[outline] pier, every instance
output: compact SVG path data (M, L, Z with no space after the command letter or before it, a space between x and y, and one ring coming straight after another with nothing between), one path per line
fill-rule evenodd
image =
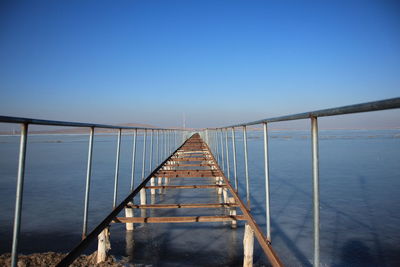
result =
M279 255L274 251L271 233L269 173L268 125L275 122L305 119L310 120L311 132L313 207L312 211L313 225L313 266L320 266L319 253L320 228L319 213L320 206L319 195L319 165L318 118L323 117L400 108L400 98L385 100L283 116L216 128L208 128L195 131L183 129L173 129L130 127L32 119L0 116L0 122L21 124L19 159L16 194L12 250L12 267L17 266L18 258L18 245L21 220L26 151L29 125L45 125L54 126L85 127L90 128L85 192L83 210L82 239L57 266L68 266L83 253L90 243L98 241L97 262L103 262L110 251L110 241L113 237L113 224L125 224L126 231L135 231L135 225L150 223L158 224L185 223L199 224L203 222L224 223L234 231L239 227L244 227L243 244L243 266L252 266L254 242L255 238L272 266L283 266L282 259L285 255ZM95 128L114 129L117 133L117 140L112 211L92 230L88 231L88 213ZM251 213L250 183L247 144L247 126L262 125L263 136L265 183L265 231L261 230ZM121 138L123 132L133 135L132 154L132 171L130 193L121 202L117 203L120 162ZM148 200L159 194L168 194L175 190L191 190L194 194L203 190L212 190L222 198L220 202L193 203L188 200L177 203L155 204ZM186 210L216 209L219 214L189 216L147 216L147 210L171 210L181 209ZM245 176L240 178L237 172L236 137L237 129L242 130L244 155ZM138 186L133 183L137 157L142 157L141 182ZM238 193L238 179L245 179L245 200L242 200ZM136 144L138 134L143 135L143 147L141 156L137 153ZM139 210L142 216L134 216L135 210Z

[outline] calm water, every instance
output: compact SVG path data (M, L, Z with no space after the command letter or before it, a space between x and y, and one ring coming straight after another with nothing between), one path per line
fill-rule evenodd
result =
M321 261L324 266L400 266L400 130L386 131L320 131L321 244ZM80 135L50 135L46 136L29 136L22 223L21 252L26 253L48 251L69 251L80 239L81 234L88 137ZM270 132L270 150L272 233L273 246L287 266L311 266L312 258L311 145L308 131ZM126 235L123 225L113 225L111 229L112 253L118 257L126 257L135 263L144 263L156 266L175 266L179 263L188 266L241 266L242 260L243 222L237 230L231 230L228 225L214 223L210 224L159 224L139 226L133 233ZM93 171L89 218L89 229L93 228L112 208L116 142L116 136L95 135ZM10 251L15 192L19 137L0 135L0 253ZM250 172L252 211L261 227L265 229L263 142L261 132L249 132L249 168ZM122 140L119 192L119 202L129 192L132 137L127 135ZM173 203L182 199L188 202L202 202L206 199L217 202L218 198L213 190L194 195L188 190L156 196L152 203ZM242 141L240 134L237 139L239 186L240 195L245 198ZM215 210L182 210L173 212L178 215L189 214L201 215L223 213ZM259 266L267 265L267 261L256 241L254 263ZM141 155L136 161L136 184L139 184L141 166ZM139 138L137 153L141 154L143 141ZM166 215L165 211L154 211L153 215ZM90 253L95 248L95 244L86 252Z

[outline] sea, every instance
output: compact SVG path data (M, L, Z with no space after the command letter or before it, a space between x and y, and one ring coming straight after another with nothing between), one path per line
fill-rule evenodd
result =
M400 266L400 130L319 130L320 190L320 266ZM30 135L28 139L23 202L21 234L19 250L24 254L50 251L67 252L81 241L88 146L88 135L80 134L70 135L55 134L51 135ZM313 254L312 170L310 132L300 131L269 131L271 219L272 247L286 266L312 266ZM228 223L160 224L135 225L135 230L127 232L122 224L112 224L111 229L111 254L127 263L151 266L243 266L243 222L238 222L238 229L232 229ZM117 136L113 134L96 133L94 142L88 228L92 230L112 209ZM0 253L10 253L11 246L19 146L19 136L0 136ZM265 193L263 133L257 130L248 132L249 170L251 211L261 229L265 232ZM189 190L171 190L147 199L152 203L196 203L222 201L213 189L205 189L199 193ZM119 171L118 202L122 201L130 192L132 153L132 133L122 135L121 156ZM246 199L243 144L243 136L237 131L236 142L238 190L242 199ZM168 210L150 211L146 216L181 215L207 215L226 214L226 209L215 209ZM137 144L134 178L136 186L141 182L143 137L139 136ZM254 266L269 266L268 261L256 240L254 244ZM229 137L230 179L234 184L231 141ZM97 243L93 243L84 253L89 254L96 250ZM148 153L145 172L150 174ZM157 166L157 160L153 160L152 167Z

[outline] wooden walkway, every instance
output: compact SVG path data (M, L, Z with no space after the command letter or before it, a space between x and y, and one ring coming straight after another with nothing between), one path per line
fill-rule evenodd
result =
M120 210L125 209L125 217L112 216L110 222L113 223L125 223L127 231L134 230L134 224L153 223L190 223L213 222L228 222L232 228L237 228L237 221L245 221L245 226L243 243L244 247L244 266L252 266L253 258L253 244L255 236L261 246L272 266L283 266L273 249L269 240L267 240L247 208L218 165L214 157L205 142L200 138L199 134L194 134L162 164L138 187L139 191L135 192L123 202ZM153 195L162 193L167 195L170 189L189 190L195 194L196 190L210 189L214 189L217 194L222 196L220 203L195 203L147 204L146 195L146 191ZM203 209L207 210L224 208L230 211L224 215L215 215L216 213L210 215L188 216L151 216L147 217L145 212L141 212L141 217L134 217L134 209L140 209L140 211L162 209ZM109 226L105 226L98 236L98 245L97 262L105 261L110 245L110 235ZM132 202L133 198L138 192L140 193L140 204L135 204ZM187 181L183 185L175 182L183 180ZM189 181L197 181L197 183Z

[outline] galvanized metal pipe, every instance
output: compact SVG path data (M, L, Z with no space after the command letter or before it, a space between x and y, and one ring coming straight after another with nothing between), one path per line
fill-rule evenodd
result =
M320 234L319 205L319 163L319 159L318 136L318 126L317 117L311 117L311 124L312 146L312 159L313 181L313 205L314 239L314 266L319 266L320 260L320 246L319 244Z
M270 213L270 191L269 170L269 165L268 136L268 132L267 123L263 123L264 137L264 158L265 178L265 186L266 206L266 236L269 241L271 241L271 234Z
M28 134L28 125L29 124L25 123L21 125L21 133L20 142L19 157L18 170L16 191L15 212L14 218L13 233L12 247L11 258L11 266L16 267L18 260L18 249L20 232L21 220L22 205L23 197L24 177L25 171L26 147Z
M89 199L90 185L91 176L92 158L93 147L94 131L94 127L90 127L89 142L88 156L87 165L86 181L85 188L84 210L83 222L82 239L86 237L87 232L88 212Z
M236 157L236 141L235 132L235 128L232 127L232 145L233 163L233 175L235 179L235 186L236 194L238 191L238 187L237 174Z
M119 171L120 151L121 138L121 134L122 130L120 128L118 131L117 152L116 153L116 162L115 171L114 188L113 206L114 209L116 207L117 199L118 180Z
M149 156L149 173L151 173L152 169L153 153L153 130L151 130L150 133L150 149L149 153L150 151Z
M228 131L229 130L225 129L225 141L226 153L227 169L227 177L229 181L230 179L230 167L229 156L228 139Z
M246 126L244 126L243 129L243 137L244 149L245 167L246 186L246 192L247 204L249 211L250 209L250 193L249 182L248 163L248 159L247 140L247 135Z
M223 133L221 128L220 130L220 138L221 150L222 160L221 158L222 164L222 169L224 173L225 171L225 161L224 152L223 137Z
M137 130L135 130L133 136L133 141L132 158L132 165L131 180L131 184L130 189L132 192L134 188L134 184L135 168L136 150L137 134Z
M160 152L159 146L160 146L159 140L160 142L159 137L159 130L156 130L157 137L156 138L156 164L154 165L158 165L160 161L159 161L160 159L159 151Z
M142 162L143 160L142 165L142 181L144 180L145 176L145 169L146 153L146 132L148 131L144 130L143 145L143 153Z
M216 158L218 164L219 162L219 145L218 138L218 134L217 130L214 130L214 136L216 151Z
M237 172L236 155L236 145L235 134L235 130L232 126L232 142L233 160L234 179L235 181L235 191L238 192L238 181Z

